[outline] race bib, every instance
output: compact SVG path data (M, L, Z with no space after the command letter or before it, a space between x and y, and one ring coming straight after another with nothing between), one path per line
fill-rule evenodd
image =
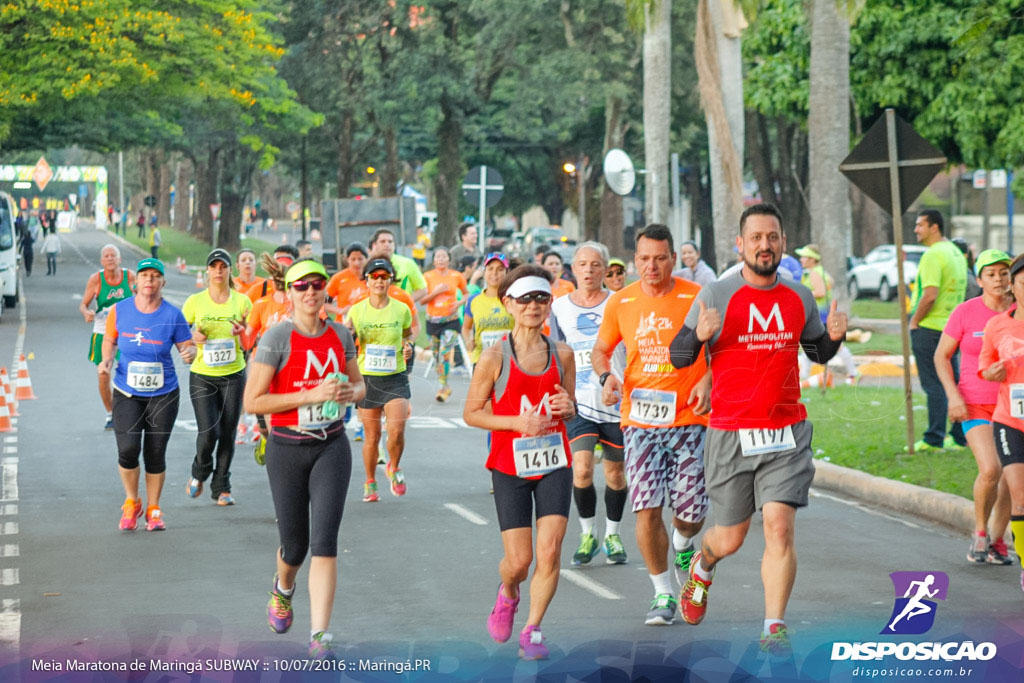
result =
M634 422L652 425L670 425L674 422L676 414L676 392L661 391L650 389L633 389L630 395L631 406L629 419Z
M592 365L592 355L593 343L589 341L582 341L580 342L574 342L572 346L574 353L576 368L576 374L577 378L588 375L591 371Z
M320 429L325 428L337 420L326 418L324 412L324 402L299 406L297 410L298 416L298 425L300 429Z
M210 367L222 366L232 364L236 359L236 346L235 339L233 338L209 339L204 343L203 354L203 360L206 365Z
M1013 418L1024 419L1024 384L1010 384L1010 413Z
M561 434L554 433L535 437L521 437L513 440L514 461L517 475L522 478L540 476L560 468L567 467L568 463Z
M364 359L364 370L369 373L385 374L389 373L393 373L397 371L397 352L395 348L387 345L367 344Z
M159 362L143 362L133 361L128 363L127 376L127 382L129 387L141 392L152 391L158 390L164 386L163 364Z
M751 456L795 450L796 446L791 425L780 429L740 429L739 434L742 456Z
M483 350L501 341L507 332L506 330L500 330L498 331L486 331L481 333L481 343Z

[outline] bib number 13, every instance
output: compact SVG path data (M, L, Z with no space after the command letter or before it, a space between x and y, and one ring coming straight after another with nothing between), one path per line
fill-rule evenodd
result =
M1010 384L1010 413L1013 418L1024 419L1024 384Z

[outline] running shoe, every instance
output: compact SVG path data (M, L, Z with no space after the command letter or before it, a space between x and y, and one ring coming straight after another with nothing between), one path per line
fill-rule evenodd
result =
M114 425L113 418L112 414L107 414L104 430L110 431L114 429Z
M165 530L166 528L160 508L155 506L150 506L146 512L146 531L158 531Z
M502 584L499 585L496 601L487 621L487 630L492 639L500 644L509 640L513 628L514 616L518 609L519 597L511 599L502 594Z
M259 429L258 423L253 423L251 430L250 443L257 443L264 439Z
M580 566L589 563L594 556L598 554L600 548L595 538L589 533L581 533L579 545L573 556L572 563L573 566Z
M254 458L258 466L265 466L266 439L261 436L258 443L254 449Z
M282 634L288 631L293 621L292 598L284 595L278 591L278 577L276 573L273 582L272 591L269 593L271 597L267 607L267 617L270 628L277 633Z
M987 560L989 564L1004 565L1012 565L1012 559L1009 555L1009 551L1003 538L1001 537L995 540L989 545L987 553Z
M699 550L693 557L690 565L688 581L684 584L680 598L683 620L692 625L699 624L704 618L706 611L708 590L712 582L703 580L694 573L694 569L700 561L701 554Z
M363 502L377 502L380 500L379 496L377 483L374 481L364 483L364 491Z
M695 551L694 545L691 545L683 550L675 552L674 567L674 571L677 582L680 586L684 586L689 576L689 570Z
M935 446L930 444L922 439L915 442L914 445L914 449L915 453L941 450L942 446ZM904 452L908 452L908 449L905 445L903 448Z
M665 593L656 595L646 616L645 625L670 625L673 623L675 614L678 607L678 601L670 594Z
M770 626L768 633L762 633L760 640L760 649L764 652L777 657L784 657L792 655L792 648L785 625L780 623L775 623Z
M619 534L609 534L605 537L602 548L606 555L606 560L607 564L625 564L627 561L627 556Z
M603 458L603 450L602 445L599 443L595 445L593 453L595 462L601 462Z
M244 423L240 423L237 429L236 434L235 445L241 445L247 442L246 430L246 427Z
M354 441L363 441L365 433L363 425L359 422L354 429L353 438Z
M313 636L310 641L308 653L309 658L315 660L334 660L335 656L332 649L333 641L333 634L320 631Z
M975 533L972 539L970 547L966 557L968 561L974 563L986 563L988 559L989 540L987 534L983 533Z
M197 498L202 492L204 486L202 482L195 478L190 478L187 484L186 489L187 495L191 498Z
M119 525L120 530L134 531L137 527L137 521L143 512L140 500L126 499L122 507L122 514Z
M437 393L435 397L436 401L442 403L446 402L450 397L452 393L452 389L446 385L440 388Z
M392 470L389 463L384 470L389 481L392 494L396 496L402 496L406 494L407 489L403 472L398 467Z
M952 435L948 435L944 438L943 445L943 449L948 450L961 450L966 447L957 443L954 439Z
M231 506L235 504L235 501L232 496L230 492L223 492L218 495L217 504L219 506Z
M529 625L521 632L519 639L519 657L528 661L547 659L549 655L548 649L544 644L544 639L539 626Z

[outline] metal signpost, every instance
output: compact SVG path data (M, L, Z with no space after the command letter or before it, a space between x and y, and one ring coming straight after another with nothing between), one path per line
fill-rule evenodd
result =
M923 138L906 122L897 116L892 108L887 108L884 117L879 119L838 168L846 177L892 216L898 278L898 296L900 307L904 386L908 452L914 454L914 434L908 320L903 310L906 293L903 262L902 217L904 209L911 204L941 169L945 167L947 160L932 144Z
M486 231L486 209L498 203L502 196L504 188L502 175L496 169L482 165L475 167L469 171L462 184L463 194L467 201L478 206L478 215L479 245L482 252L487 252Z

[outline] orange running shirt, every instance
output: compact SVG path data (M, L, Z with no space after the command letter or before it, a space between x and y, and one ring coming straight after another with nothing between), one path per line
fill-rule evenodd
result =
M464 298L468 291L467 284L462 274L449 268L443 274L436 269L423 273L427 283L427 293L432 292L434 288L441 284L447 284L448 291L432 299L426 306L427 317L439 320L451 319L457 316L458 310L458 304L456 300L456 292L462 291Z
M347 268L338 272L331 277L326 288L327 293L339 306L348 304L341 303L341 297L343 293L347 296L348 290L353 282L359 282L359 276Z
M351 306L369 297L369 292L365 280L355 280L354 282L343 284L339 295L345 298L336 299L336 304L340 307ZM395 299L405 304L409 308L415 320L417 314L414 302L409 294L399 286L392 284L389 288L387 293L390 298Z
M553 298L558 298L572 293L576 288L571 281L560 278L557 278L552 285L552 292Z
M248 318L248 325L254 329L255 339L259 339L271 326L290 316L290 304L287 300L283 303L278 303L272 294L257 300L253 305Z
M1024 322L1013 317L1016 309L1012 309L1004 313L1000 313L989 319L985 326L982 348L978 358L978 376L981 377L981 372L997 361L1003 361L1006 369L1006 377L999 385L998 399L992 420L1024 432Z
M258 285L262 285L266 278L256 277L250 282L242 282L239 277L233 276L232 278L235 285L235 289L239 292L247 296L250 289Z
M690 367L676 370L670 361L669 347L672 340L681 328L700 288L695 283L674 277L675 285L666 296L654 297L643 294L640 282L635 282L610 296L597 337L611 349L622 341L627 352L620 425L647 428L662 428L697 424L708 425L708 416L696 415L687 403L691 390L707 371L704 355ZM674 415L670 409L674 402Z

